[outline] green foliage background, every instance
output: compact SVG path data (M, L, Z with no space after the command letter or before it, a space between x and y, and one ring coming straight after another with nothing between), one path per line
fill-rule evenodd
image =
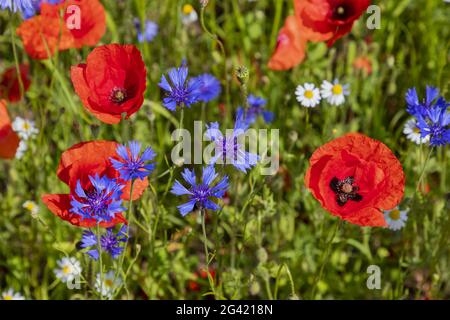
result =
M217 34L225 46L229 95L224 91L219 100L204 106L206 121L222 121L219 102L230 112L242 104L239 85L233 75L235 66L244 65L250 69L249 92L268 98L268 109L276 113L276 120L268 127L280 130L280 171L275 176L260 176L258 168L246 176L227 168L231 183L229 202L220 213L210 214L207 229L213 267L216 273L215 298L287 299L291 298L368 299L449 299L449 147L434 149L423 175L431 190L427 194L417 193L411 203L428 149L406 140L402 132L404 123L409 118L405 110L404 93L415 85L422 96L427 84L438 86L446 98L450 99L449 39L450 5L438 0L375 1L381 8L381 30L368 30L365 25L366 14L355 26L351 34L338 41L333 48L328 49L325 44L309 44L306 62L290 71L275 72L268 69L267 65L284 19L294 11L292 1L262 0L253 2L233 0L210 0L205 12L205 23L212 33ZM100 43L136 43L143 54L148 73L146 99L142 108L131 120L119 125L107 125L99 122L84 110L72 87L69 76L69 66L85 61L91 48L62 52L50 61L31 61L24 51L20 39L15 37L19 62L28 61L31 66L32 85L23 101L9 107L11 115L35 118L40 133L23 160L0 161L0 290L12 287L33 299L74 299L97 298L87 285L73 292L57 281L53 273L57 260L66 255L75 256L83 262L83 275L91 280L97 267L75 248L82 231L54 217L39 200L44 193L67 193L67 187L58 180L55 173L61 153L77 142L97 139L114 140L123 143L133 138L153 147L158 154L156 172L152 175L151 186L140 200L133 204L138 223L133 224L133 237L127 253L126 266L130 267L126 289L117 297L124 299L204 299L212 293L207 280L202 280L200 293L189 290L188 283L205 262L199 215L195 214L182 218L175 207L182 201L168 193L173 178L179 179L181 170L169 161L172 144L170 133L178 127L179 114L166 111L161 104L161 92L157 85L162 74L186 57L192 75L210 71L224 82L224 59L215 43L201 28L199 22L187 28L181 22L181 8L187 1L130 0L126 1L102 1L107 11L107 32ZM364 228L344 223L338 231L316 292L312 289L326 250L326 245L337 219L326 212L304 187L303 180L309 157L316 148L335 137L355 130L382 141L392 149L403 165L407 178L404 207L410 206L408 225L399 232L378 228ZM337 108L324 104L308 112L296 102L294 94L296 85L308 82L319 83L336 77L351 85L351 94L345 105ZM20 18L0 11L0 71L15 64L10 34L20 24ZM152 43L137 44L132 17L155 20L161 31ZM367 267L373 264L380 266L382 273L382 290L370 290L366 288ZM364 55L373 61L373 71L369 76L353 67L354 58ZM33 219L21 206L26 199L40 203L40 219ZM198 105L185 112L185 127L202 118L202 106ZM224 120L231 129L231 119ZM265 124L258 122L257 127L264 128ZM198 2L190 1L199 10Z

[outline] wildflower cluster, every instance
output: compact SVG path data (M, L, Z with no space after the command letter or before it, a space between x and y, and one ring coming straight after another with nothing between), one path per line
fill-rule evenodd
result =
M417 93L416 88L410 88L406 94L407 112L414 117L406 122L403 132L407 135L407 138L417 144L428 143L432 146L444 146L450 143L450 112L447 110L450 105L439 93L439 89L431 86L427 86L426 91L426 95L424 99L420 100Z
M166 93L166 96L163 100L163 105L171 111L175 111L177 107L190 107L191 105L201 101L208 102L218 97L221 91L220 82L210 74L204 74L194 78L188 79L188 68L185 60L183 61L180 67L170 69L168 73L168 78L164 75L162 75L159 85Z
M188 189L177 180L171 189L171 193L178 196L187 195L190 200L186 203L177 207L183 216L193 211L207 209L216 211L221 208L210 198L222 198L228 187L228 176L226 175L216 183L213 182L219 177L215 170L214 166L218 164L231 164L237 169L245 173L257 164L259 156L244 150L244 145L240 142L240 137L245 135L250 125L255 122L258 116L262 115L266 122L272 121L274 117L272 112L264 110L267 100L251 95L247 99L248 109L238 107L235 124L231 134L221 134L219 122L213 122L206 125L207 129L205 136L215 143L215 154L210 160L209 165L203 168L201 181L197 182L195 171L187 169L181 174L183 178L189 185ZM221 89L219 81L211 75L206 74L187 80L187 66L184 60L181 67L169 70L170 84L164 75L161 79L160 87L167 91L167 96L163 102L168 109L173 111L178 107L189 106L198 101L209 102L220 94Z
M247 297L273 299L324 297L335 298L334 293L349 293L329 285L348 267L364 265L374 253L378 261L400 266L411 278L393 271L382 297L419 297L437 293L447 266L445 257L448 224L445 218L450 130L450 104L444 96L449 89L427 86L423 99L415 87L407 90L404 135L415 144L430 145L426 158L422 146L411 152L398 142L398 122L405 112L396 102L408 76L429 78L445 84L445 60L433 50L416 51L430 43L442 46L442 6L431 2L421 14L421 38L409 31L390 33L387 46L375 42L382 34L370 35L369 18L357 24L354 34L333 50L329 48L352 31L356 22L375 8L370 0L292 0L288 3L264 1L184 1L20 0L0 0L1 45L0 78L0 218L1 236L0 299L7 300L54 298L114 298L154 299L179 297L187 299L210 296L216 300ZM403 25L401 11L411 18L421 5L383 5L390 30ZM346 285L360 291L361 275L345 275ZM330 106L311 118L308 109L320 106ZM358 227L380 227L358 237ZM309 62L291 72L272 72L293 69L309 57ZM277 36L283 12L290 12ZM327 263L337 268L328 275L324 272ZM293 96L303 108L289 106ZM346 80L329 78L331 74L345 75ZM331 108L352 103L354 108ZM47 221L50 214L61 224ZM421 68L409 72L414 62ZM328 219L337 220L334 229Z

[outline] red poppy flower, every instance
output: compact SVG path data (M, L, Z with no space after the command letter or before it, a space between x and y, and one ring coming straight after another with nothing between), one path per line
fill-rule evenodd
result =
M104 8L98 0L70 0L56 5L45 3L41 3L41 13L23 22L16 31L18 36L22 39L25 49L29 56L35 59L46 59L54 55L57 50L65 50L71 48L79 48L84 45L88 46L92 46L96 45L104 34L106 29L106 21ZM62 22L61 17L61 13L65 14Z
M32 59L47 59L55 54L56 50L63 48L69 48L74 39L64 23L61 23L59 15L59 10L56 9L57 5L42 3L41 8L41 14L24 21L16 30L17 35L21 38L26 52Z
M352 133L336 139L324 145L315 151L310 160L310 164L305 177L305 185L326 210L342 219L361 226L386 226L383 214L380 210L389 210L397 206L403 197L404 191L405 178L401 164L389 148L380 142L358 133Z
M0 97L6 98L10 102L16 102L21 99L19 78L17 75L17 70L15 66L6 70L3 74L0 84ZM19 66L20 72L20 77L22 81L24 91L27 91L30 85L30 80L28 76L29 67L26 63Z
M315 31L305 26L302 21L298 16L288 16L283 27L280 31L278 36L276 48L268 64L268 67L273 70L287 70L296 66L305 60L307 41L318 42L326 40L332 35L323 34ZM303 7L303 1L295 3L296 12Z
M306 41L307 41L306 37L302 37L298 20L293 16L289 16L286 20L284 27L280 31L278 36L276 49L269 62L268 67L273 70L287 70L297 65L303 61L305 57Z
M139 110L143 103L146 86L146 69L139 50L134 45L127 45L111 44L95 48L88 56L86 64L80 64L71 68L71 78L76 92L82 101L85 108L100 120L106 123L111 124L120 123L122 113L126 113L127 118Z
M106 29L106 17L104 8L99 0L69 0L71 1L66 1L58 7L64 9L64 21L66 22L66 26L70 31L70 33L73 38L70 48L80 48L84 46L94 46L98 43L105 33ZM79 20L77 21L78 17L77 16L79 13ZM77 24L79 21L79 27Z
M313 31L313 32L321 34L324 40L328 40L328 46L332 46L335 41L351 31L354 23L364 12L370 4L370 0L296 0L295 3L296 14L297 18L301 20L303 25Z
M117 143L110 141L91 141L77 144L73 146L62 154L57 171L57 175L61 181L68 185L70 190L70 194L47 194L42 197L43 201L54 214L76 226L85 227L95 227L97 222L93 219L87 219L81 220L79 215L70 212L71 204L71 194L73 194L78 180L86 191L90 186L89 176L95 176L97 173L100 177L105 175L111 179L116 179L124 184L126 183L121 180L119 172L114 169L109 158L118 158L116 153ZM148 181L146 177L144 180L137 179L134 183L132 196L133 200L138 199L148 185ZM122 215L118 214L115 219L108 223L101 223L100 226L105 227L109 227L119 223L126 222ZM130 200L130 194L131 182L128 182L123 190L122 200Z
M14 159L20 140L17 134L13 131L8 113L6 106L6 100L0 100L0 158L5 159Z

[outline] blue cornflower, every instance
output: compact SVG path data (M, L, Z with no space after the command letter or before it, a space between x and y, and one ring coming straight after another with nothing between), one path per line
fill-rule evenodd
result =
M158 85L167 92L167 96L163 100L163 105L168 109L172 111L176 111L176 107L190 107L191 104L198 102L198 90L202 84L198 81L187 81L188 75L188 68L184 60L182 64L179 68L173 68L168 72L169 82L164 75L161 77L161 81Z
M136 18L134 20L135 27L137 31L137 36L138 42L142 43L145 42L150 42L155 38L158 33L159 28L157 24L154 22L150 20L146 20L144 24L144 29L142 29L141 23L140 19Z
M72 195L71 206L70 212L77 214L83 219L95 219L99 223L103 221L109 222L114 219L117 214L126 210L122 205L122 201L121 196L124 185L120 184L119 185L115 179L110 179L105 176L100 178L98 174L95 177L89 176L92 187L87 190L83 190L79 179L78 181L75 190L76 195Z
M269 111L264 110L267 100L261 97L257 97L253 95L249 95L247 99L249 105L249 109L247 111L245 118L246 118L246 122L250 125L254 123L259 115L261 115L266 123L271 123L274 119L274 113ZM240 106L237 112L244 112Z
M440 146L450 144L450 114L447 109L443 109L437 105L425 110L425 115L420 114L416 117L418 121L417 126L419 129L421 134L421 138L425 138L429 136L430 141L430 145L435 146Z
M218 176L213 166L208 166L203 168L202 179L201 183L197 184L194 170L185 169L182 175L183 179L190 185L189 189L185 187L177 180L175 182L170 192L178 196L183 195L189 195L189 201L177 207L182 216L184 216L195 210L209 209L215 211L221 208L209 198L217 198L219 199L223 197L228 187L228 176L224 176L215 186L213 183Z
M208 102L216 98L220 95L221 91L221 86L220 82L217 78L210 74L206 73L199 76L195 77L190 80L192 82L200 82L200 86L197 93L199 101Z
M100 237L100 245L101 249L111 255L111 257L115 259L122 253L123 249L122 243L126 242L128 238L127 233L127 227L122 226L120 230L115 235L112 228L108 228L106 233ZM97 236L91 230L83 231L80 247L81 249L89 248L93 248L85 252L95 260L98 260L99 256L97 241Z
M23 14L28 11L33 10L33 1L31 0L0 0L0 9L4 10L7 9L11 11L15 12L19 11L22 15Z
M122 179L126 181L134 180L138 178L142 180L147 176L153 171L155 167L155 163L146 164L144 163L154 159L156 155L152 148L148 147L143 151L142 155L139 155L141 148L140 142L134 141L128 142L130 153L125 145L119 145L116 150L116 152L120 158L120 161L110 157L113 167L120 173Z
M248 129L249 124L244 118L243 108L238 110L235 126L230 135L228 131L225 137L219 129L219 124L216 122L210 123L207 127L206 136L215 143L215 154L211 160L211 164L231 164L237 169L246 173L248 169L256 165L259 159L258 155L245 151L245 144L240 144L241 137L245 135Z
M417 93L416 88L410 88L407 92L405 97L407 104L407 112L416 117L419 115L426 116L428 110L434 106L441 109L446 109L448 105L445 101L443 97L439 95L439 89L431 86L426 86L426 96L424 100L420 103Z

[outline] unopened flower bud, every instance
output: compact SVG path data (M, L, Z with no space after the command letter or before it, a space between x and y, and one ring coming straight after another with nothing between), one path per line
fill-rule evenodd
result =
M240 66L236 68L236 76L241 84L243 85L246 84L249 78L249 71L247 67L243 66Z

